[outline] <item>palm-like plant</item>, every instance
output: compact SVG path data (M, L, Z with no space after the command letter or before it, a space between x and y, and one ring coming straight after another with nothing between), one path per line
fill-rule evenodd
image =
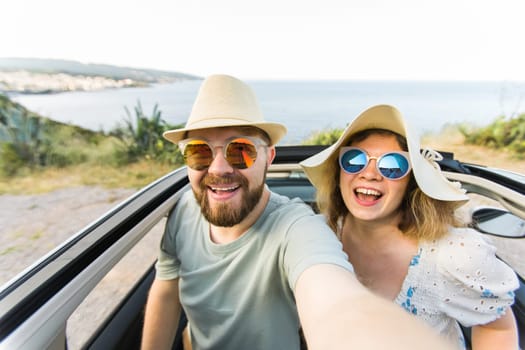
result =
M151 116L147 116L144 112L139 100L134 108L134 116L126 106L125 110L127 117L124 121L124 127L116 130L112 133L121 139L125 145L128 161L133 161L142 157L164 161L168 160L172 163L180 163L180 157L177 153L177 148L172 144L163 139L162 135L165 130L181 127L168 124L162 117L162 112L155 103Z
M152 155L156 154L157 142L162 136L163 126L162 114L157 104L154 107L151 117L146 116L141 105L140 101L138 101L134 109L135 114L133 119L130 111L126 106L125 109L127 117L125 120L125 129L127 130L126 134L133 143L132 146L134 148L136 155L142 155L147 154Z

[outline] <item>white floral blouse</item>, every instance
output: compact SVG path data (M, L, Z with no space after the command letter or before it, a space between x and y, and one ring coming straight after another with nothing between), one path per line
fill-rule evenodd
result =
M517 278L513 270L495 256L496 249L485 241L476 230L465 228L454 228L443 239L420 243L418 253L413 258L400 292L395 301L409 312L423 319L447 338L458 343L460 349L465 349L465 342L458 322L467 327L488 323L500 317L514 301L514 292L519 286Z

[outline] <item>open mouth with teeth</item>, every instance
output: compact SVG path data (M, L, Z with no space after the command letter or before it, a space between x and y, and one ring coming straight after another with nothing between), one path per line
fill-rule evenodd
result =
M221 187L212 186L208 186L208 187L212 192L217 193L229 193L233 192L239 188L240 186L241 185L237 185L233 186Z
M243 177L239 176L218 176L210 174L207 174L202 180L200 184L201 191L205 192L206 191L215 198L221 200L226 200L232 197L239 191L243 188L246 189L248 188L248 184L247 180Z
M375 201L382 197L382 193L376 190L364 188L355 188L354 192L357 198L362 201Z

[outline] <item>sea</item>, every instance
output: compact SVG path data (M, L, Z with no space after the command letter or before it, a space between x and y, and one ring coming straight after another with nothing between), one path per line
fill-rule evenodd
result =
M485 127L501 116L508 118L525 112L525 82L511 81L278 81L248 80L247 83L254 89L266 120L284 123L288 128L288 134L279 144L298 144L316 132L337 128L343 128L362 111L376 104L392 104L400 110L409 124L420 133L438 133L445 127L456 124L466 124L472 127ZM184 124L191 111L192 105L202 81L197 79L165 84L156 84L149 87L114 89L90 92L72 92L49 94L29 95L17 94L10 97L30 110L54 120L73 124L89 129L108 132L124 123L127 117L126 108L134 117L134 108L140 103L145 114L150 117L155 106L161 111L163 119L172 124Z

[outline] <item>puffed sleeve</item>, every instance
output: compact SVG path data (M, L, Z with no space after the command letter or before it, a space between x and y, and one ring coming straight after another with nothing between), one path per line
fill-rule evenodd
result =
M440 241L438 264L438 272L444 277L440 289L441 308L446 314L457 320L463 325L469 327L474 325L485 324L499 318L514 301L514 290L518 289L519 283L517 277L513 270L495 255L495 247L487 243L476 230L466 229L456 229Z

